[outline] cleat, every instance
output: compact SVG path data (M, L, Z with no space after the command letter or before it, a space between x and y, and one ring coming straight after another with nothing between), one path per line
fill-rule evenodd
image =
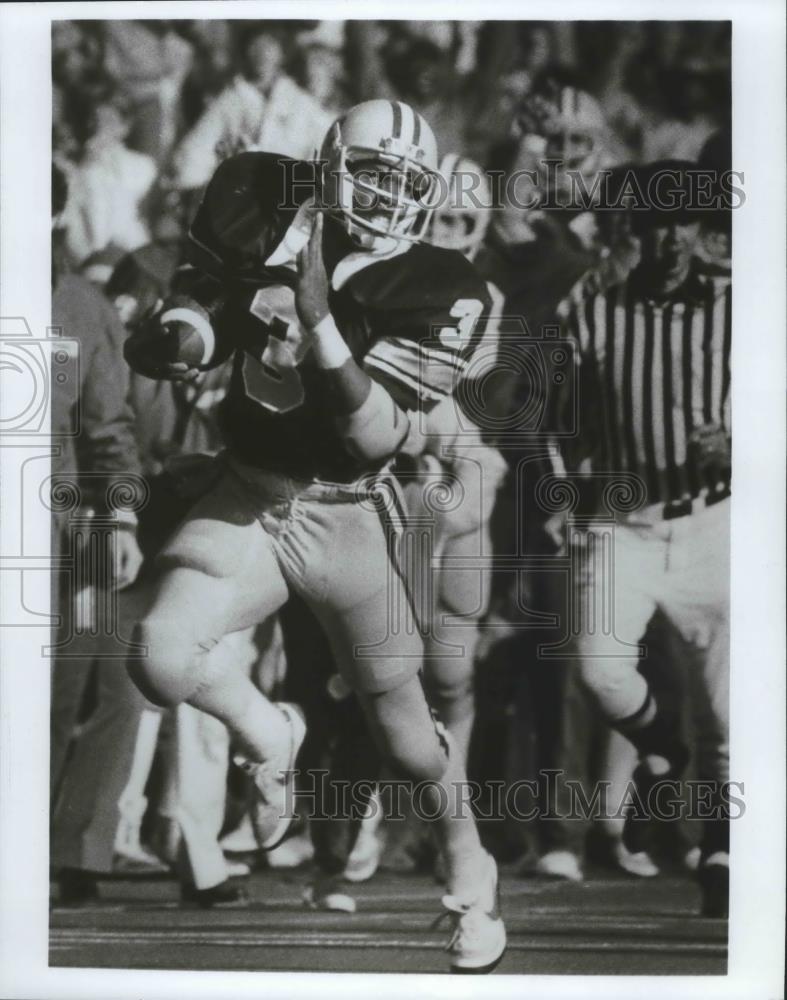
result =
M634 853L630 852L621 841L616 841L613 850L614 861L619 868L631 875L642 878L650 878L658 875L661 871L646 851L642 851Z
M342 912L351 914L356 912L356 900L348 894L338 891L339 879L335 877L318 876L311 885L306 888L303 895L303 902L309 909L333 912Z
M486 853L487 869L483 887L473 902L468 903L453 895L445 895L442 899L444 911L431 926L435 927L446 918L452 922L452 932L446 950L449 954L450 971L459 974L486 974L492 971L501 961L506 949L506 931L500 915L497 867L492 857Z
M350 882L357 883L369 880L376 872L380 862L383 846L374 833L362 839L359 838L348 859L343 876Z
M379 865L383 849L383 844L378 833L383 814L379 795L376 791L368 803L366 812L361 822L357 838L348 858L343 877L350 882L365 882L374 875Z
M289 724L289 746L277 761L252 762L238 755L234 762L253 778L254 792L250 810L252 824L259 848L268 851L279 845L284 838L294 817L294 798L295 764L298 752L305 736L305 724L299 709L289 703L278 703L277 706L285 716Z
M250 816L246 813L237 826L223 837L219 842L222 849L225 853L240 854L257 852L259 848L253 829Z
M566 850L555 850L548 852L537 859L528 872L537 875L550 878L576 882L582 881L584 876L577 857L573 852Z
M241 878L248 877L251 873L251 869L250 865L242 861L232 860L225 859L227 874L228 878Z
M268 866L272 869L291 869L299 867L307 862L311 861L314 855L314 849L310 838L307 834L303 833L286 839L267 854Z

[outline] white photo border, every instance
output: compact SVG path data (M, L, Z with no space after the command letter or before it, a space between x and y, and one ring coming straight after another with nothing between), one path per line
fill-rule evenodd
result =
M775 998L783 995L785 868L785 379L787 346L785 300L785 16L779 0L527 0L466 0L462 5L434 0L400 0L395 9L397 18L551 20L731 20L733 24L733 167L744 172L745 205L733 215L733 378L732 619L731 754L734 780L744 782L745 815L732 824L731 904L729 970L726 977L496 976L468 981L457 977L391 976L48 968L48 750L50 661L40 654L49 637L47 628L2 628L0 641L0 996L17 998L169 998L287 996L398 997L405 988L414 997L502 996L631 998ZM56 19L213 18L248 19L357 17L391 19L391 6L376 0L321 0L182 3L132 2L4 4L0 12L0 317L25 316L35 337L43 336L50 323L50 228L51 110L50 23ZM0 444L3 518L0 524L0 619L18 595L12 593L21 519L19 477L22 460L40 455L29 442L7 435ZM49 521L44 509L24 511L37 558L49 553ZM26 572L24 598L32 609L49 606L48 573ZM14 412L14 400L6 396L0 402L4 416Z

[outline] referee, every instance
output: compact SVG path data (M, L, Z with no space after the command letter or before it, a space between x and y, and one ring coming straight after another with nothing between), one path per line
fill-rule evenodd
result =
M694 686L698 778L709 781L714 798L704 817L700 879L704 916L727 916L729 825L724 800L728 779L730 418L731 277L703 270L696 253L704 216L691 205L691 163L668 161L634 169L637 191L660 192L663 202L629 209L624 217L639 245L640 261L623 283L576 298L568 321L578 348L580 419L574 461L593 471L589 484L611 484L617 475L634 484L639 497L636 510L607 510L614 521L612 536L601 520L575 518L569 532L575 563L572 602L581 674L611 725L632 741L640 756L635 778L639 801L646 805L657 781L678 779L689 758L674 717L661 709L637 667L648 622L658 610L671 623L677 661L686 663L687 681ZM646 847L642 832L650 825L628 818L623 840L634 854Z

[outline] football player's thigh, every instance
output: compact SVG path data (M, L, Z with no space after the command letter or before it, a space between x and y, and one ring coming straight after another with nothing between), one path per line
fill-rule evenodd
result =
M581 559L573 563L569 594L568 617L575 630L582 679L597 697L603 710L615 717L621 717L635 710L639 705L630 706L640 686L636 669L640 655L640 644L657 605L656 592L650 585L658 578L659 568L655 564L661 553L657 546L651 546L626 529L618 528L614 541L614 572L606 562L600 536L589 531Z
M702 648L709 646L716 632L728 627L730 596L730 544L729 501L725 501L675 523L675 537L671 547L670 570L665 576L663 605L665 613L679 630L686 641Z
M439 599L441 607L450 609L453 614L470 619L481 619L488 608L491 586L491 564L489 531L487 524L479 524L474 531L446 538L442 547L438 583ZM462 562L461 566L454 567L451 562Z
M307 600L328 635L340 673L355 691L377 692L395 687L420 670L423 657L423 644L414 619L409 593L390 551L392 540L383 521L375 512L353 504L335 505L332 515L332 528L325 554L326 587L321 600L307 596Z
M281 606L287 596L287 590L270 541L245 497L231 480L224 479L194 506L157 558L161 570L152 607L148 614L188 618L199 637L217 641L223 634L248 628L259 623Z

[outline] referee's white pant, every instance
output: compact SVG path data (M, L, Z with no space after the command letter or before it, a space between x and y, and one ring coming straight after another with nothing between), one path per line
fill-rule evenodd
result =
M697 772L706 779L729 781L729 674L730 498L677 519L665 520L660 505L618 518L613 532L604 524L573 525L569 536L575 563L570 612L584 682L593 691L609 720L615 722L635 713L643 703L647 685L636 669L639 658L648 651L640 645L652 614L659 608L673 626L676 655L685 662L696 728Z

